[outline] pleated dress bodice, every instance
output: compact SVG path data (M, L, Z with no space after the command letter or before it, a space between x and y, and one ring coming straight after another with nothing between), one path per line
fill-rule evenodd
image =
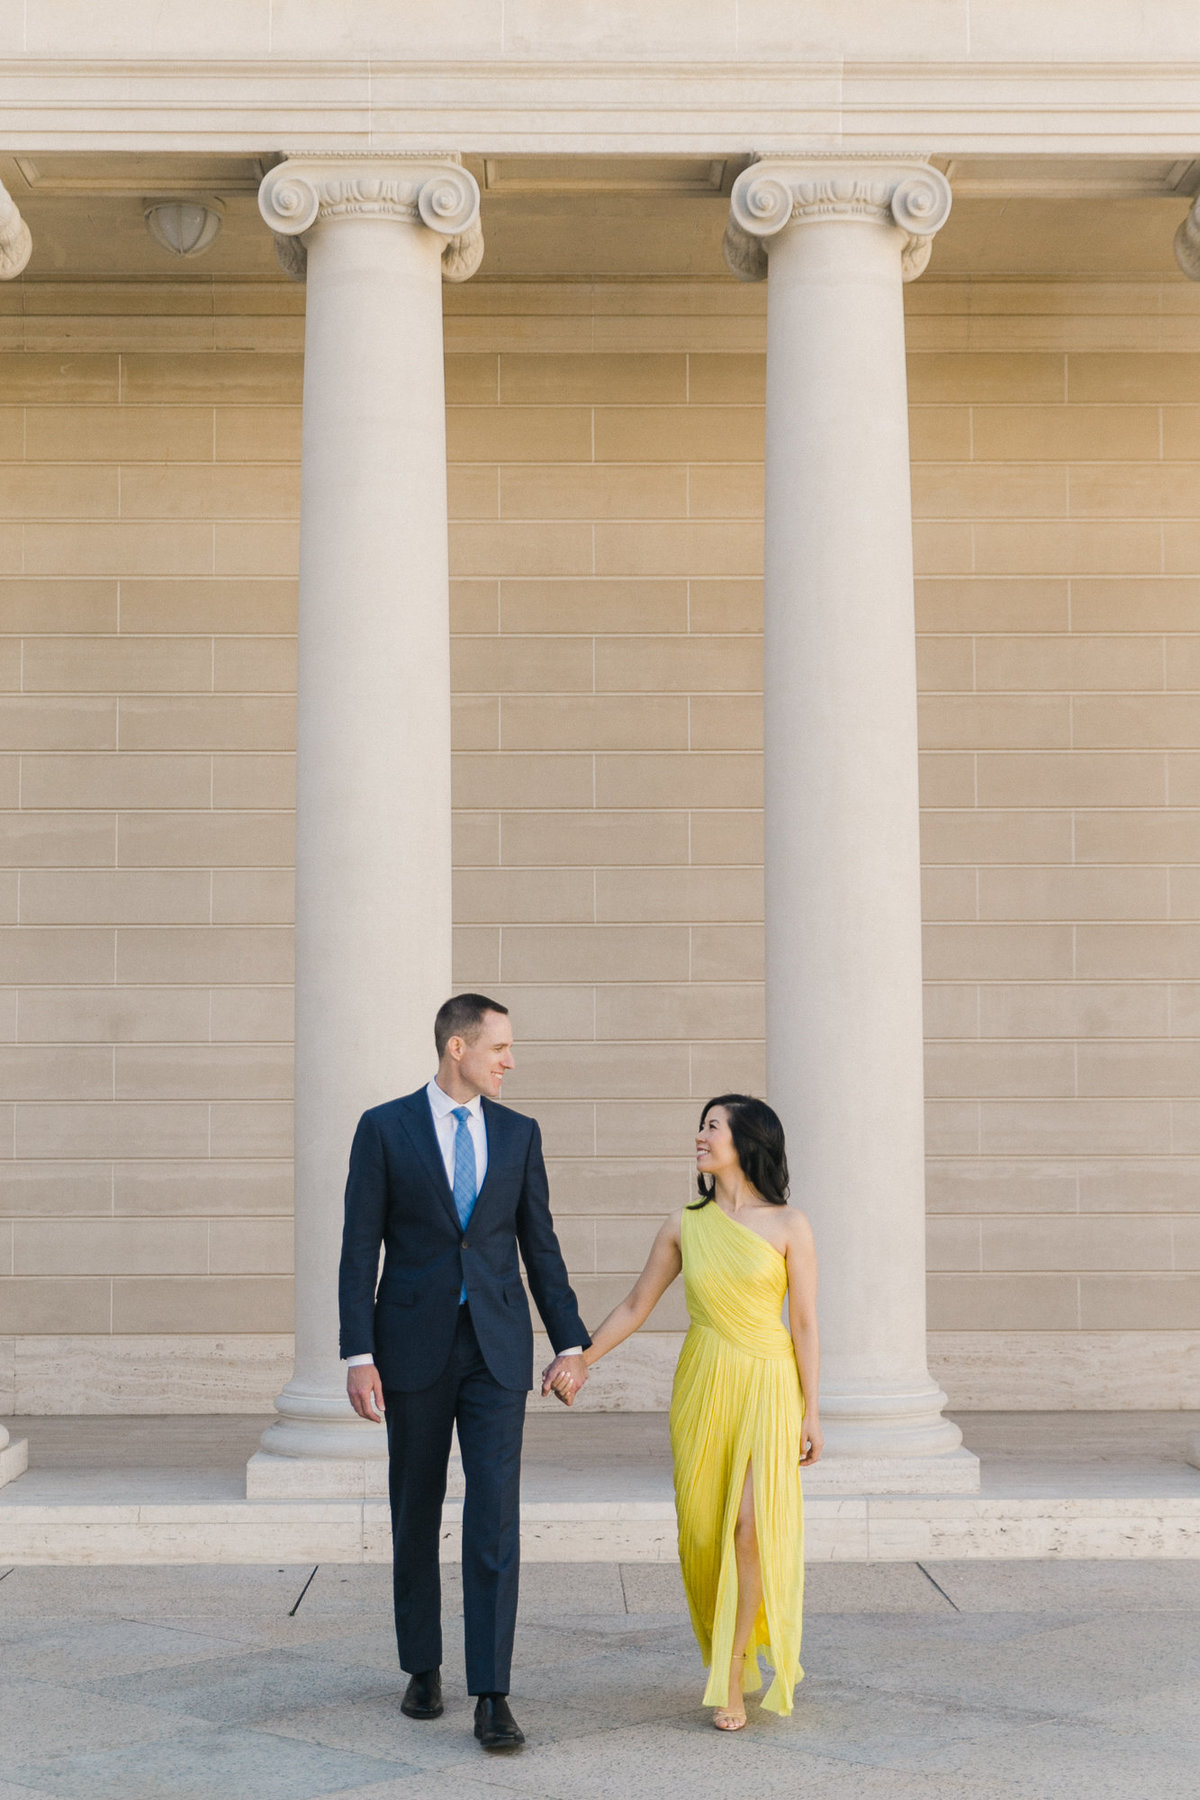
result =
M784 1256L753 1229L729 1218L714 1201L700 1210L686 1209L683 1215L683 1269L687 1309L692 1325L717 1332L738 1352L755 1357L793 1358L792 1342L781 1318L787 1291L787 1270Z

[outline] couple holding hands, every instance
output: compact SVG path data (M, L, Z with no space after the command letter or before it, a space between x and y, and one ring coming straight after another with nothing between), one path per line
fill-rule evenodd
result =
M571 1405L596 1362L641 1326L671 1282L682 1272L690 1323L675 1374L670 1416L681 1569L693 1626L709 1676L704 1698L720 1730L746 1725L744 1694L760 1689L759 1650L774 1671L763 1708L790 1714L800 1667L803 1574L801 1468L819 1459L816 1267L812 1235L804 1215L787 1205L787 1166L781 1122L764 1102L742 1095L720 1095L704 1107L695 1141L698 1199L664 1222L632 1291L589 1336L579 1314L553 1227L539 1128L534 1120L495 1103L514 1061L508 1008L478 993L448 999L434 1021L438 1069L428 1086L363 1114L351 1150L339 1284L341 1336L351 1402L362 1418L387 1423L397 1642L401 1667L410 1677L400 1709L413 1720L442 1714L439 1540L452 1431L456 1424L465 1477L462 1558L467 1688L476 1699L474 1735L487 1750L513 1750L525 1741L507 1702L519 1574L519 1476L524 1416L533 1363L532 1326L518 1259L555 1352L541 1387Z

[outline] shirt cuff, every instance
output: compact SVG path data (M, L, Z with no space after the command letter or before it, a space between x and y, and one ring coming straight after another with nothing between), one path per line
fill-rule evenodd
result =
M373 1354L367 1353L350 1356L345 1359L347 1366L351 1368L359 1366L363 1366L374 1363L374 1358Z
M576 1356L583 1355L582 1346L576 1345L564 1349L556 1353L559 1356Z

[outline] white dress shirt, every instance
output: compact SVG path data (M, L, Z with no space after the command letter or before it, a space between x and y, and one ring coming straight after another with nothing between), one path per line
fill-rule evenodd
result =
M481 1096L477 1095L467 1102L457 1102L445 1093L434 1078L425 1089L449 1187L453 1193L455 1156L458 1121L454 1116L456 1108L465 1103L468 1114L468 1125L475 1153L477 1197L482 1188L488 1165L488 1148L486 1124L482 1110ZM346 1359L348 1368L375 1362L372 1354L357 1354ZM573 1347L562 1354L581 1354L580 1347Z
M488 1150L486 1124L483 1116L481 1098L478 1094L466 1103L455 1101L442 1090L435 1079L427 1085L426 1092L449 1186L453 1194L455 1169L455 1152L458 1124L453 1112L464 1103L468 1113L467 1122L475 1153L476 1177L476 1196L480 1192L488 1168Z

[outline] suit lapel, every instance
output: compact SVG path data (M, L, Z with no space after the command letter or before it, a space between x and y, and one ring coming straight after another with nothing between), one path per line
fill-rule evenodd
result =
M446 1178L445 1167L435 1130L427 1093L422 1089L405 1098L402 1117L411 1141L425 1166L432 1183L458 1230L460 1225L452 1190Z
M476 1201L476 1207L485 1197L492 1179L493 1170L500 1167L508 1153L511 1122L507 1110L483 1096L481 1101L487 1135L488 1151L487 1170Z

